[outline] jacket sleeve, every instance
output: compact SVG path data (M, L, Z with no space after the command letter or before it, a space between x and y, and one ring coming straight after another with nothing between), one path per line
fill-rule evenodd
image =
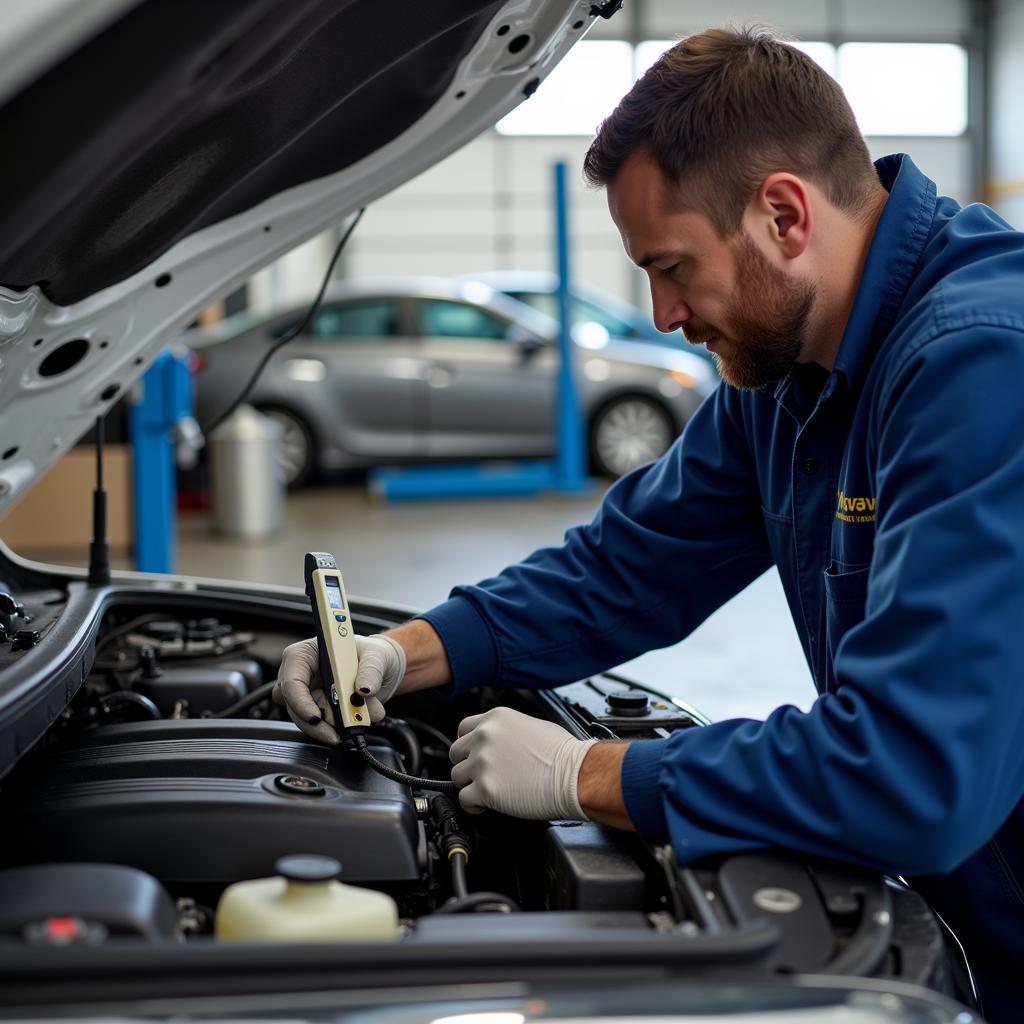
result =
M767 844L908 874L946 874L978 849L999 829L1024 793L1024 416L1019 388L1024 376L1024 334L1013 329L972 328L936 338L903 358L876 407L874 427L878 519L874 553L865 577L864 616L843 635L834 652L836 691L821 696L806 714L790 706L777 709L766 721L732 720L630 747L621 776L628 812L639 831L670 842L683 860Z
M747 442L743 434L739 395L723 384L699 408L682 435L663 458L624 477L608 491L592 523L569 530L561 546L538 550L521 562L476 585L456 588L448 601L423 615L438 631L452 666L454 692L484 684L515 687L542 687L562 684L610 667L646 651L676 643L771 564Z

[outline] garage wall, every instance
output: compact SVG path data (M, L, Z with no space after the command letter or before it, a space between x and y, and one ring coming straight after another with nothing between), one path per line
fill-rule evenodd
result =
M1024 95L1024 61L1020 58L1024 51L1024 4L1017 0L998 0L994 14L991 50L991 103L989 165L990 180L987 184L987 200L1015 226L1024 228L1024 135L1022 131L1021 100Z
M644 276L628 264L606 210L603 193L585 188L579 170L589 137L506 136L490 131L433 169L371 206L351 242L341 269L347 275L453 274L494 269L549 269L553 268L552 162L562 158L569 163L575 274L641 305L647 305ZM627 0L626 8L609 21L597 23L588 38L642 40L675 37L729 20L768 23L797 38L823 40L838 44L848 40L971 43L970 0L742 0L724 5L713 0ZM938 184L940 191L965 202L980 198L972 152L973 126L958 138L868 138L872 156L906 150ZM333 242L330 237L315 241L258 277L252 292L252 300L259 306L278 298L301 298L313 295Z

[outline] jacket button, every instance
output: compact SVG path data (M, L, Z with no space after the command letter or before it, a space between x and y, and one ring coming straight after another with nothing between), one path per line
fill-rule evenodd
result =
M819 466L818 461L813 458L806 458L801 464L801 470L804 474L809 476L817 473Z

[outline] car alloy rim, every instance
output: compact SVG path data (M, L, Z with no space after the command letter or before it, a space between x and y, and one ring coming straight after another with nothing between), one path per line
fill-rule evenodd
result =
M667 450L671 440L669 429L664 416L650 404L641 400L628 400L617 403L606 411L599 421L595 437L595 446L598 457L607 468L618 475L658 458Z
M279 424L282 430L278 453L278 466L285 484L289 485L301 475L309 459L309 446L305 431L291 416L277 411L268 411L264 413Z

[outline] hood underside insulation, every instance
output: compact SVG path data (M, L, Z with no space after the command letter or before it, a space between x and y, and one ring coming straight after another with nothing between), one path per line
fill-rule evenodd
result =
M443 95L460 62L501 6L501 0L444 0L396 4L372 0L247 0L246 4L205 0L146 0L0 108L0 136L17 144L4 169L6 203L0 211L0 283L18 291L37 284L56 305L70 305L145 268L183 237L247 210L285 189L340 171L389 142L418 120Z

